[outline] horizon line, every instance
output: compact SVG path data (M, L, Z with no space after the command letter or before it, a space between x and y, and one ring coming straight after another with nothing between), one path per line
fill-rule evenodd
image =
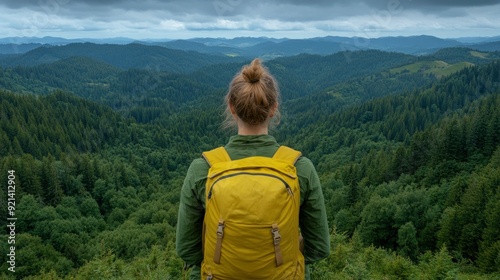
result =
M165 41L163 40L172 41L182 40L205 39L224 39L229 40L241 38L249 38L258 39L260 38L282 40L306 40L331 37L338 38L355 39L359 38L364 39L396 38L428 37L438 38L443 40L466 39L480 38L484 39L495 38L500 38L500 34L495 36L474 36L452 37L443 37L425 34L421 34L419 35L402 35L384 36L376 37L348 36L329 35L298 38L280 37L258 36L237 36L233 37L215 36L212 37L208 36L198 36L187 38L144 38L140 39L129 37L120 36L114 37L77 37L73 38L54 36L18 36L0 37L0 40L27 40L60 39L71 41L72 40L94 40L98 41L109 40L117 40L140 41Z

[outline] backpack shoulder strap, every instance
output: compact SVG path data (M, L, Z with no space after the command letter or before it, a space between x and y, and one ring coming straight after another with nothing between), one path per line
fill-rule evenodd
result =
M224 162L231 161L231 159L226 150L224 147L219 147L209 151L203 152L202 154L203 158L207 161L210 166L212 166L216 163L220 162Z
M280 146L276 152L273 157L273 159L276 159L284 161L294 165L300 157L301 157L302 153L291 148L286 146Z

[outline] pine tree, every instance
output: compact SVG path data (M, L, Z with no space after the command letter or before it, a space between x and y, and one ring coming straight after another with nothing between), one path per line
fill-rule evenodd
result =
M398 238L397 242L398 244L398 252L414 261L416 261L419 251L417 237L417 233L415 228L412 222L408 222L399 228L398 233Z
M47 204L55 206L61 201L63 194L62 188L61 188L55 167L55 159L50 155L43 158L42 162L41 171L41 177L42 193L43 201Z

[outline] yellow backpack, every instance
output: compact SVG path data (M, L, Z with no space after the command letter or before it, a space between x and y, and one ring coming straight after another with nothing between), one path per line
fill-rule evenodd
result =
M300 190L295 164L301 153L285 146L281 146L272 158L256 156L232 161L223 146L202 154L210 166L206 187L206 207L203 231L203 241L204 259L202 263L201 275L202 279L304 279L304 258L299 248L299 224Z

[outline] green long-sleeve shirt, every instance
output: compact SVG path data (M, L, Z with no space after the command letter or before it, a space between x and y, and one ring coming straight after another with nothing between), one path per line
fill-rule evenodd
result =
M190 279L200 279L199 266L203 260L202 247L202 231L205 208L205 186L209 165L204 159L198 158L191 163L184 181L181 192L176 237L176 251L186 264L196 266ZM300 228L304 239L304 255L306 264L310 264L328 256L330 252L329 227L328 227L323 195L319 178L311 161L305 157L300 157L296 164L297 172L299 178L301 199L299 217ZM261 156L272 157L279 147L274 137L268 135L246 136L239 135L231 137L225 148L232 160L253 156Z

